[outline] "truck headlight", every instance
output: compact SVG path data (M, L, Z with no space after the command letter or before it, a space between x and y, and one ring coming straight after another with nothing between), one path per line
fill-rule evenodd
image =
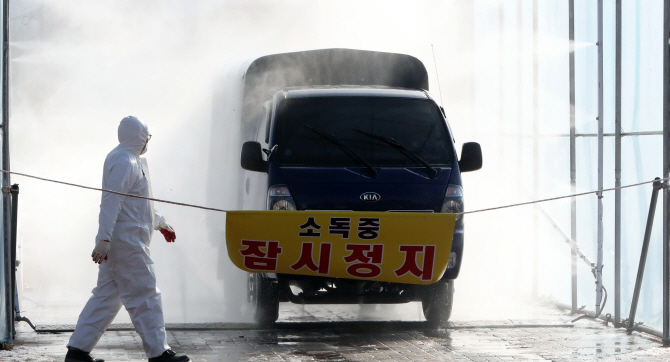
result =
M441 210L442 213L458 213L464 211L463 192L462 187L458 185L448 185L448 187L443 202ZM463 215L461 214L456 217L455 227L463 226Z
M291 211L296 210L295 204L287 186L285 185L276 185L269 188L268 192L267 203L267 210L287 210Z

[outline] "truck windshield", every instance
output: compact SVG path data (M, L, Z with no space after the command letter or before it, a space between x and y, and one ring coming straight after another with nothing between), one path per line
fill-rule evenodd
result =
M425 163L437 167L451 167L453 162L453 150L445 122L437 105L430 100L389 97L307 97L285 99L279 104L276 121L275 143L278 147L275 159L280 166L307 167L361 167L360 163L350 157L335 144L312 132L309 127L315 128L335 137L374 167L426 167ZM411 157L380 139L376 139L360 131L370 132L395 141L413 152L418 158Z

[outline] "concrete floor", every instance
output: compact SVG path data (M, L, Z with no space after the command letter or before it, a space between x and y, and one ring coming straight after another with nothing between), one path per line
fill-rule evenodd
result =
M624 330L606 326L604 322L585 319L572 323L573 316L555 308L545 306L536 309L535 317L514 319L453 321L448 328L436 330L427 327L418 315L419 305L369 305L302 306L282 303L280 319L274 329L257 329L249 324L231 324L219 323L192 325L169 325L169 344L180 353L186 353L195 361L482 361L566 361L585 360L630 361L670 361L670 349L662 348L658 338L636 332L629 336ZM19 323L13 351L0 351L0 361L62 361L71 332L37 333L24 323ZM122 330L107 331L92 355L109 361L146 361L139 336L126 325L115 325ZM37 328L67 329L72 327L64 325L43 326Z

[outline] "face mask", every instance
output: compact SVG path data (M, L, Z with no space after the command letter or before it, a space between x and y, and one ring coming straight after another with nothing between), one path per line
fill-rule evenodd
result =
M149 134L144 146L140 154L141 155L145 154L147 152L148 148L148 143L151 138L151 134Z

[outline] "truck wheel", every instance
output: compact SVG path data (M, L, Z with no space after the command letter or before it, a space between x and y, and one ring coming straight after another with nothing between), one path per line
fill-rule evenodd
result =
M422 299L422 306L424 315L429 325L436 327L446 326L451 314L453 302L454 286L454 280L449 280L447 281L439 281L428 287Z
M278 288L277 283L267 278L262 273L250 273L248 281L249 301L252 305L254 317L254 321L261 326L268 326L273 324L278 318L279 305L278 294Z

